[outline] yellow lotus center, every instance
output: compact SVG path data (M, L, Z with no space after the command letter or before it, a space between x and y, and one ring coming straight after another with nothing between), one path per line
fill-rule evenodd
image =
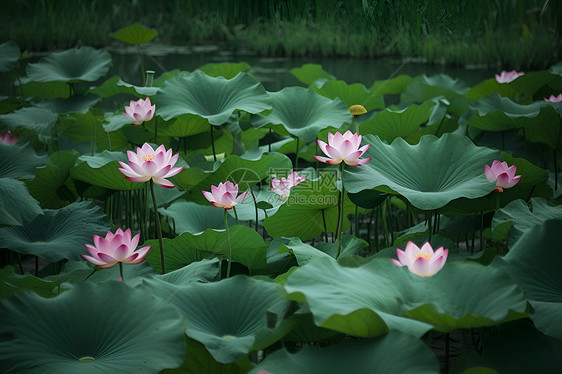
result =
M96 359L90 356L85 356L78 359L79 362L87 363L85 362L91 362L95 360Z
M367 110L361 105L352 105L349 109L350 113L355 116L367 113Z
M222 336L223 339L230 340L235 339L238 337L231 335L226 335Z
M155 157L154 153L149 155L145 155L142 157L145 162L152 161Z
M427 261L429 261L430 260L432 256L431 254L418 252L419 253L416 253L414 257L414 261L421 257Z

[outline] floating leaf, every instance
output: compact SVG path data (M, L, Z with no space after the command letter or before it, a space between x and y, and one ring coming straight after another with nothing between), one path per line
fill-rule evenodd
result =
M135 45L143 44L149 42L157 36L159 35L157 30L148 28L138 23L133 24L128 26L120 29L111 35L112 38L119 40L128 44Z
M80 254L87 253L84 244L91 243L93 234L105 235L108 229L107 219L99 207L90 202L81 202L71 204L58 210L44 209L44 215L38 216L32 221L22 226L0 228L0 241L4 247L22 254L31 254L50 262L56 262L63 259L81 260Z
M363 140L371 145L363 157L373 157L371 161L360 167L349 168L344 173L345 188L350 192L355 193L375 187L379 191L403 195L415 207L425 210L434 210L442 207L452 200L463 197L476 198L489 194L495 186L495 182L487 182L483 170L485 165L500 157L500 152L489 149L475 146L468 138L446 133L440 138L430 135L422 137L418 145L410 145L398 137L391 145L385 144L377 137L366 135Z
M373 93L367 90L365 86L362 84L357 83L349 85L344 81L338 80L329 80L319 87L312 85L309 87L320 95L333 99L338 98L346 104L348 108L354 105L362 105L367 111L371 111L375 109L384 109L384 100L382 95Z
M2 73L10 71L15 68L18 61L20 57L20 50L17 44L12 41L8 41L0 44L0 72Z
M79 47L60 52L55 52L48 56L41 59L38 63L27 65L27 75L31 80L41 82L48 82L57 81L61 82L94 81L104 76L109 69L111 62L111 57L107 51L103 50L99 50L89 47Z
M327 80L332 80L336 78L331 75L323 70L321 65L317 64L305 64L299 68L294 68L290 70L290 73L307 86L309 86L315 81L320 79Z
M194 114L206 119L211 124L217 126L224 125L235 111L244 111L250 113L257 113L271 109L271 101L262 85L246 73L241 73L229 80L222 77L211 77L202 73L184 74L175 75L164 83L157 93L155 100L159 115L166 121L183 114Z
M303 140L308 143L314 141L321 130L331 126L339 129L344 123L351 123L352 117L345 103L338 99L332 100L320 95L309 89L298 87L287 87L277 92L268 93L272 101L273 105L272 113L267 116L259 116L253 123L257 128L265 126L272 127L277 130L284 129L287 133Z
M11 178L0 178L0 225L13 226L20 226L33 220L34 218L43 213L39 204L29 193L25 183Z
M435 97L442 96L449 100L463 95L470 89L465 83L458 79L454 79L447 75L441 74L430 77L423 75L412 80L401 95L401 101L406 102L423 102Z
M239 72L245 72L250 69L250 65L244 62L238 63L209 63L199 68L199 70L212 77L217 77L221 76L227 79L231 79L235 77Z
M411 82L414 78L407 75L401 75L394 78L386 80L375 81L373 85L369 89L372 93L377 94L401 94Z
M119 282L76 284L69 290L54 298L46 299L32 293L22 293L3 301L0 308L0 316L3 322L0 328L0 333L3 337L0 347L0 367L31 374L48 373L70 373L93 374L129 372L133 366L136 373L156 373L163 369L180 365L185 353L181 318L175 308L162 308L160 301L140 290L133 289Z

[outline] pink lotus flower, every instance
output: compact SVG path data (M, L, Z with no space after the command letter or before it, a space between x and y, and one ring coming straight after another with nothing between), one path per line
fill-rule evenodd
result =
M306 177L304 176L298 176L297 172L293 172L286 178L282 177L281 179L275 178L271 180L271 185L270 190L279 196L279 200L286 200L290 193L290 189L295 186L304 181Z
M502 71L500 75L496 74L495 75L496 81L499 83L508 83L525 74L524 72L518 72L514 70L509 72L505 71Z
M0 132L0 142L7 145L12 145L18 140L19 136L20 135L14 134L12 134L11 131L9 131L5 134L2 132Z
M248 191L244 192L244 193L237 197L238 191L238 184L234 185L231 181L227 181L224 183L219 183L218 187L213 185L211 188L211 192L206 191L202 191L203 194L208 201L210 201L213 206L230 210L236 205L240 203L247 195Z
M556 103L557 102L561 102L562 100L562 93L560 93L560 94L556 96L552 95L547 99L548 98L544 98L545 101Z
M131 229L124 231L120 227L114 234L109 230L104 239L97 235L93 235L94 246L87 244L84 245L92 256L81 254L83 258L103 269L111 268L120 262L128 264L139 264L146 260L145 256L152 247L148 246L136 250L140 237L140 233L131 238Z
M485 164L485 173L487 181L497 181L496 186L493 191L502 192L504 188L510 188L514 186L518 183L521 178L521 175L515 176L516 170L516 166L514 165L509 168L507 162L501 162L498 160L494 160L491 168Z
M145 99L147 100L140 99L136 101L131 100L129 106L125 106L125 113L123 113L126 117L133 121L133 125L139 125L153 118L155 111L155 105L151 105L150 97Z
M166 150L163 144L155 150L146 142L142 147L137 147L137 152L127 151L129 162L128 166L125 162L119 162L122 168L117 169L124 174L126 178L134 182L145 182L151 179L160 186L170 188L175 187L175 185L166 179L175 175L182 171L184 167L173 168L180 154L172 155L172 149Z
M351 131L347 131L345 134L337 133L333 134L329 132L328 137L328 144L318 139L318 144L322 151L329 157L317 156L312 156L318 160L318 161L334 165L340 164L342 161L351 166L363 165L372 159L359 159L367 150L370 145L368 144L360 148L362 136L356 133L352 135Z
M394 264L401 267L403 266L407 266L410 272L419 276L426 277L432 276L442 269L448 256L448 249L444 250L441 246L434 252L430 243L426 242L420 249L417 245L410 241L407 245L404 251L397 249L397 253L399 261L393 258L392 260Z

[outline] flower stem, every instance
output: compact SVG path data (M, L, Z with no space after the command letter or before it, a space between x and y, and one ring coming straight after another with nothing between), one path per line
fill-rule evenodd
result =
M227 222L228 213L226 209L225 210L224 219L227 236L228 248L228 259L227 272L226 277L229 278L230 276L232 257L232 253L230 237L229 231L228 220Z
M99 267L95 266L90 274L83 280L84 282L88 280L97 270L98 272L98 268Z
M259 219L257 203L254 193L252 188L250 186L250 192L253 199L255 211L255 227L256 233L258 230L258 223Z
M158 237L160 249L161 258L162 274L166 274L165 261L163 242L160 218L154 190L154 183L152 179L150 181L151 192L156 221L156 229Z
M123 271L123 264L120 260L119 265L119 267L121 279L122 282L124 282Z
M340 202L340 206L338 224L337 232L338 244L337 248L336 259L340 256L341 250L341 242L343 222L344 212L344 190L343 173L345 165L343 161L340 164L340 177L341 181Z
M496 210L499 210L500 208L500 197L499 193L496 193Z
M210 133L211 137L212 149L213 153L214 161L217 161L215 147L214 143L213 130L213 126L214 125L210 124Z

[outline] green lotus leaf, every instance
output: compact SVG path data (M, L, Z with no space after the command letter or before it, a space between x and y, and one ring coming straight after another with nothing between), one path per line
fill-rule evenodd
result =
M377 113L370 119L361 123L359 129L361 135L365 135L370 134L378 136L384 141L391 142L398 137L405 138L413 132L417 131L421 125L428 122L437 103L431 101L427 101L420 105L412 104L406 108L399 110L392 110L388 108Z
M58 210L44 209L44 215L38 216L32 221L22 226L0 228L0 241L4 247L22 254L31 254L50 262L55 262L62 259L81 260L80 254L85 253L84 243L91 243L94 234L105 236L109 228L106 217L98 206L90 202L83 201L71 204Z
M30 290L41 296L46 298L55 296L59 293L58 287L58 283L41 279L34 276L28 273L20 274L15 273L14 268L10 266L0 269L0 299L5 299L15 294L26 290Z
M128 92L129 92L137 96L154 96L157 92L159 88L157 87L152 87L136 86L125 82L120 79L119 79L116 84L118 86L122 86L128 88Z
M200 260L214 257L227 258L229 253L227 235L225 230L219 231L208 229L196 236L187 231L173 239L163 238L166 267L166 271L173 271ZM267 246L262 237L255 231L249 227L236 225L229 228L232 253L232 261L240 263L247 267L251 274L260 269L266 268L266 260ZM148 240L143 245L151 245L154 249L149 251L146 257L149 264L156 270L161 270L159 245L157 240Z
M199 68L199 70L212 77L217 77L221 76L227 79L231 79L235 77L239 73L248 71L251 66L244 62L239 63L209 63Z
M328 374L338 374L348 372L356 374L398 374L439 373L439 363L429 348L421 341L410 335L391 330L388 334L375 339L359 341L347 341L324 348L316 347L309 345L305 347L296 354L292 354L283 349L270 355L254 369L249 373L256 374L262 371L278 374L304 373L309 372Z
M37 63L27 65L27 75L31 80L41 82L48 82L57 81L61 82L94 81L104 76L107 72L111 64L111 56L106 50L99 50L89 47L79 47L60 52L56 52L42 59Z
M304 243L298 238L290 238L288 243L284 244L295 256L299 265L302 266L316 259L326 257L331 258L335 258L337 251L337 243L332 243L320 242L314 247L311 245ZM341 252L339 259L355 255L360 250L368 246L368 243L361 239L351 235L342 235Z
M546 145L553 149L557 150L562 147L562 138L559 136L562 131L562 126L560 116L560 109L556 110L554 105L550 105L550 106L542 108L539 114L536 118L532 118L526 123L524 131L525 139L532 143L541 143Z
M111 35L112 38L119 40L128 44L135 45L143 44L149 42L157 36L159 35L157 30L148 28L138 23L133 24L128 26L120 29Z
M28 144L21 145L17 144L11 145L6 145L0 142L0 159L3 161L0 164L0 177L3 178L28 179L34 177L36 172L36 168L43 166L47 163L47 156L38 156L32 147Z
M286 318L295 324L292 329L284 338L284 341L295 342L300 342L304 341L311 342L324 342L343 337L343 334L327 329L316 326L314 323L312 314L308 312L309 313L295 313Z
M12 41L8 41L0 44L0 72L2 73L10 71L15 68L18 61L20 57L20 50L17 44Z
M289 171L293 168L290 159L286 156L280 153L263 153L257 150L255 150L240 156L231 155L220 161L215 163L212 170L204 171L196 170L186 173L181 173L176 177L177 185L183 189L188 190L188 196L189 200L202 204L210 204L204 197L201 191L209 191L212 185L218 186L219 183L223 183L229 180L239 186L239 193L242 193L258 183L270 175L273 170ZM194 178L193 174L200 174Z
M105 81L103 84L93 89L89 90L90 93L98 95L103 98L105 98L125 93L144 98L146 96L151 96L155 95L159 88L153 83L153 87L147 87L137 86L127 83L123 81L117 76L113 76Z
M317 325L355 336L372 337L386 332L389 328L419 336L432 327L440 331L450 331L455 329L494 325L503 322L528 316L526 299L522 292L505 272L466 262L449 262L442 270L432 277L420 277L411 273L407 269L396 266L388 259L376 259L357 268L348 268L338 265L334 260L325 258L314 260L298 269L290 275L285 285L289 299L307 302Z
M266 217L274 215L278 209L284 202L278 198L278 195L276 194L267 187L261 185L261 189L256 186L252 187L257 204L258 211L257 213L259 222L263 221ZM249 193L242 202L236 206L236 212L233 210L229 211L229 217L232 218L238 216L238 219L242 221L251 221L255 223L256 219L256 205L254 204L254 200L251 194Z
M331 80L335 79L335 77L323 70L321 65L317 64L305 64L298 68L294 68L290 70L290 73L307 86L309 86L315 81L320 79L325 80Z
M23 129L28 130L36 134L42 142L47 142L55 138L55 125L59 115L46 108L36 107L26 107L7 114L0 115L0 123L4 128L14 130L19 130Z
M344 81L338 80L328 80L320 87L318 87L313 84L309 87L320 95L333 99L338 98L346 104L348 108L354 105L362 105L367 111L371 111L375 109L384 109L384 100L382 94L375 94L367 90L365 86L362 84L357 83L349 85Z
M181 318L175 308L162 308L160 301L140 290L133 289L119 282L76 284L69 290L54 298L46 299L32 293L22 293L0 303L0 315L3 321L0 332L3 338L0 344L0 366L11 371L35 374L43 373L80 374L120 373L129 372L134 366L134 371L140 373L158 373L161 369L180 366L185 352Z
M229 80L222 77L211 77L203 73L194 73L190 74L179 74L166 81L159 90L155 98L155 103L158 109L158 113L165 121L184 114L194 114L206 119L212 125L219 126L225 124L235 111L243 111L254 114L271 109L271 101L262 85L246 73L241 73Z
M70 94L70 87L67 83L59 82L40 82L30 81L25 84L22 79L22 86L25 96L35 96L44 99L54 99L61 98L65 99L69 98Z
M168 208L160 208L159 212L163 215L173 219L173 225L177 234L188 232L195 235L200 234L208 228L215 229L224 230L224 211L210 205L201 205L183 200L174 201Z
M334 181L327 177L317 181L306 180L291 189L291 193L286 203L281 206L274 215L264 219L264 226L270 236L274 238L283 237L298 237L302 240L311 240L323 234L325 230L324 223L325 218L327 232L337 232L339 191L335 187ZM354 212L354 208L347 198L344 207L343 231L348 230L350 223L345 215Z
M458 79L454 79L447 75L441 74L430 77L424 75L417 77L411 81L401 95L401 102L423 102L435 97L442 96L449 100L463 95L470 89L465 83Z
M519 92L512 85L499 83L494 79L488 79L473 87L466 93L466 97L472 100L478 100L486 96L491 94L496 93L503 97L506 97L512 100L515 100Z
M79 157L76 166L71 169L71 175L74 179L86 182L93 185L115 190L132 190L139 189L144 187L144 183L133 182L129 180L117 169L121 167L118 161L129 163L126 154L122 152L117 152L103 151L103 152L90 156L83 155Z
M186 114L178 117L161 125L159 122L158 132L169 136L185 137L209 132L209 122L204 118L190 114Z
M363 157L373 157L371 161L360 167L348 168L344 173L345 186L348 192L354 193L373 188L385 192L399 194L403 196L418 209L427 210L434 210L442 207L452 200L464 197L472 199L489 194L495 186L495 182L488 182L483 171L485 165L500 157L500 152L489 149L475 146L468 138L446 133L440 138L430 135L422 137L418 145L410 145L401 138L397 138L391 145L385 144L377 137L366 135L363 140L371 145Z
M401 94L411 82L414 78L407 75L400 75L394 78L386 80L375 81L369 89L372 93L377 94Z
M351 123L352 117L345 103L338 99L332 100L320 95L309 89L298 87L287 87L277 92L272 92L268 93L272 101L273 106L272 113L267 116L259 116L253 122L256 127L261 127L266 126L276 129L282 128L289 134L301 139L308 143L315 140L320 130L331 126L339 129L345 123Z
M501 258L497 258L493 261L492 266L509 271L519 287L524 290L535 312L531 316L537 329L547 335L562 339L562 291L560 287L562 280L559 265L562 260L562 254L559 248L559 244L562 240L562 219L551 220L536 225L524 232L520 238L510 249L507 255Z
M161 281L148 280L144 283L156 295L168 303L177 307L186 320L187 326L186 335L202 343L219 363L233 363L247 354L251 351L265 348L279 339L288 332L287 323L281 323L289 311L291 302L279 297L279 285L273 282L255 279L245 276L237 276L217 282L211 283L194 283L184 286L174 286Z
M84 113L88 112L88 110L99 102L101 98L99 96L92 94L81 96L72 96L66 99L60 98L53 100L45 100L36 105L38 107L48 109L55 113L61 114L72 113Z
M562 206L549 206L544 198L531 198L530 205L533 211L529 211L529 207L525 201L520 199L514 201L510 203L502 209L498 210L494 215L491 227L493 231L500 229L505 226L512 227L512 235L517 239L523 234L538 225L542 225L546 220L553 219L558 219L562 220Z
M199 282L207 283L215 281L219 275L219 260L216 258L212 259L206 259L196 262L194 262L180 269L155 276L155 278L166 282L176 286L184 286L192 283Z
M160 372L160 374L186 374L209 373L232 374L247 374L248 372L253 366L248 360L243 359L231 364L222 364L216 361L213 357L207 350L204 345L195 340L185 336L186 349L186 353L183 364L179 367L175 369L165 369Z
M26 223L31 221L39 215L43 214L42 210L38 202L30 195L24 182L16 180L12 178L0 178L0 226L4 225L9 226L21 226Z
M522 92L527 95L529 102L532 98L540 89L557 81L558 84L561 84L562 80L559 75L553 73L549 71L543 70L542 71L528 72L521 76L517 79L508 84L518 91ZM542 100L544 98L541 96L536 99Z

